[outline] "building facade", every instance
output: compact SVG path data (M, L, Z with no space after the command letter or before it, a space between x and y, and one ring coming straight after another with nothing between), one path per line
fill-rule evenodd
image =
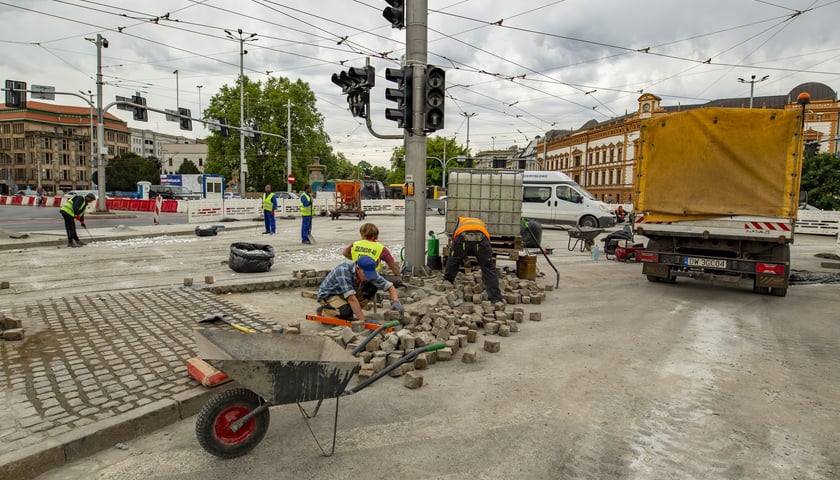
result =
M24 108L11 108L0 105L0 176L6 192L26 188L35 189L41 187L53 194L79 189L92 189L92 174L95 167L92 157L97 140L96 133L97 121L90 108L49 104L29 100ZM106 161L129 150L130 133L126 123L112 114L104 114L104 144L108 151Z
M207 159L208 151L208 145L205 143L193 143L189 144L181 143L168 143L163 145L161 161L161 174L176 174L184 162L188 160L197 166L200 173L204 174L204 167Z
M661 97L645 92L637 100L637 109L634 113L602 122L591 120L578 129L570 132L548 132L544 138L538 140L534 150L536 170L553 170L565 173L599 199L611 203L633 203L634 167L639 149L640 127L642 120L687 110L706 107L749 108L750 97L716 100L703 104L691 105L663 106ZM802 109L797 102L798 95L804 91L811 95L811 103L806 106L804 137L805 142L818 142L820 152L838 153L840 103L834 90L824 84L811 82L799 85L785 95L753 97L753 108L784 109Z
M168 144L179 144L194 143L194 141L185 137L161 133L146 129L130 128L131 138L131 151L139 156L146 158L154 158L162 161L164 158L164 146Z

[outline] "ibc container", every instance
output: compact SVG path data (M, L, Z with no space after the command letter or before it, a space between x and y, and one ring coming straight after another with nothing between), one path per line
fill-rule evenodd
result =
M484 221L491 236L520 236L520 222L522 201L523 170L471 169L454 169L448 173L447 187L446 232L453 233L458 217L465 216L478 218Z

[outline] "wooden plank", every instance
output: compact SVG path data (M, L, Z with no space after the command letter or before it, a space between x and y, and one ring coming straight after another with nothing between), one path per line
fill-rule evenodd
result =
M321 315L307 314L305 319L312 321L333 325L350 327L353 321ZM365 322L365 329L370 330L375 330L381 326L381 324ZM390 328L383 331L391 332L394 329Z

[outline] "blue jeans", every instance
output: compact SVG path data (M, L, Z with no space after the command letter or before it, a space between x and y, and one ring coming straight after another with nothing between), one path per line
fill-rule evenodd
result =
M305 243L309 243L309 238L311 233L312 223L312 216L302 216L301 234L302 242Z
M275 216L271 214L274 212L267 210L262 211L264 214L265 232L272 233L276 233L276 227Z

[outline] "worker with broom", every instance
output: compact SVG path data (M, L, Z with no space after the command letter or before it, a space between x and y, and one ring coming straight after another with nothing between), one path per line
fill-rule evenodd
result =
M68 243L67 247L81 247L83 244L78 237L74 221L78 220L82 227L86 229L86 224L84 218L85 212L88 204L96 201L96 197L92 192L84 196L78 195L74 195L66 200L59 209L64 220Z

